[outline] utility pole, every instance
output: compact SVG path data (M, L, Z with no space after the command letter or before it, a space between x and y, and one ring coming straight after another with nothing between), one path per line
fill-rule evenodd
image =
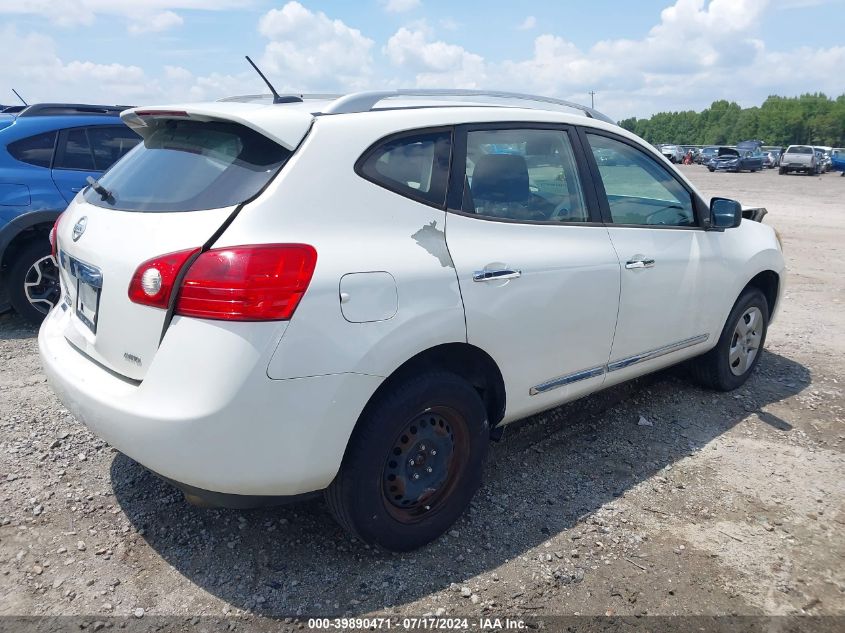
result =
M594 108L594 101L595 91L591 91L588 93L591 97L591 108L595 109Z

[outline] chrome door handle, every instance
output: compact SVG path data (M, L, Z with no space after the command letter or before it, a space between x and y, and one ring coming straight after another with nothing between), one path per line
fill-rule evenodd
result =
M81 191L85 187L72 187L71 190L71 192L77 193Z
M627 269L634 269L653 268L655 264L655 260L650 258L644 258L640 259L633 259L626 262L625 267Z
M514 279L520 277L523 272L519 270L503 269L497 269L491 270L486 270L473 271L473 282L482 282L496 280L501 280Z

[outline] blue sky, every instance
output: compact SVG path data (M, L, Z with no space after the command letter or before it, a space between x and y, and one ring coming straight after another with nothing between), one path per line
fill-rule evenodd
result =
M249 53L283 91L336 91L388 87L472 87L533 92L588 102L590 89L596 91L596 106L617 118L676 109L701 109L719 97L750 105L761 102L769 94L796 94L807 91L845 93L845 0L660 0L520 3L487 1L397 0L323 1L217 0L0 0L0 40L9 46L0 73L0 102L14 102L10 88L15 87L30 100L77 100L140 104L204 100L262 89L242 57Z

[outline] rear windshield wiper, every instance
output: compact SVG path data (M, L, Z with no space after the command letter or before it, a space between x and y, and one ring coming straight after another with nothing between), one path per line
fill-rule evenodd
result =
M103 201L107 201L114 198L112 192L107 189L91 176L87 176L86 180L89 186L96 192L100 195Z

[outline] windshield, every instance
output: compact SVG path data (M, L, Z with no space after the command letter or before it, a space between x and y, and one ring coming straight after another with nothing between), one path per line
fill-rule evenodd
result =
M813 154L813 148L806 146L795 146L789 147L786 151L786 153L803 154Z
M291 152L251 129L234 123L168 120L152 132L100 179L98 188L88 187L83 195L86 201L97 206L127 211L150 212L194 211L237 205L257 194L285 162Z

